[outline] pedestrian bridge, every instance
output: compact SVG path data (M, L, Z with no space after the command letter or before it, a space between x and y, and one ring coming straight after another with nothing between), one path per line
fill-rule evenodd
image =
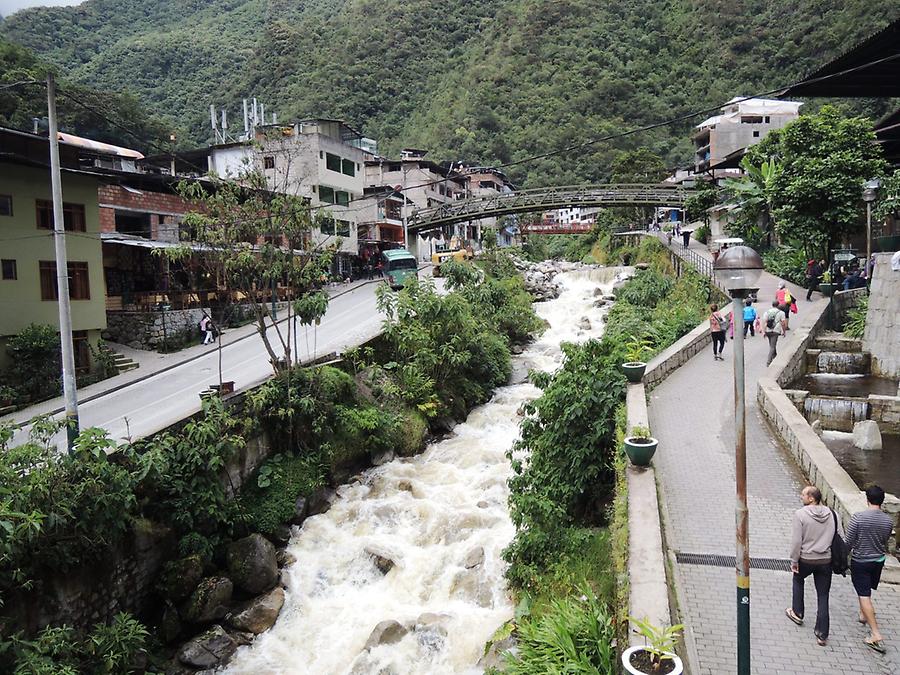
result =
M411 233L418 234L438 229L447 225L490 217L575 207L610 207L635 206L683 208L686 199L693 191L680 185L663 184L604 184L583 186L550 187L519 191L514 193L484 196L447 203L440 206L416 210L409 218L408 228Z

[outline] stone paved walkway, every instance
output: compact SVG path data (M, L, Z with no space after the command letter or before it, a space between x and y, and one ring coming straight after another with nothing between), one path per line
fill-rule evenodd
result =
M650 395L649 410L651 427L661 446L654 460L662 498L667 544L671 552L734 555L734 523L733 342L727 341L724 361L713 361L710 348L696 356L657 387ZM790 601L791 577L789 572L751 569L751 651L754 674L900 674L900 586L881 585L874 598L882 631L887 638L888 654L877 655L862 644L866 629L856 622L857 603L849 578L835 577L831 597L831 634L827 648L817 647L813 634L815 596L810 578L806 592L807 624L797 628L783 614ZM791 514L799 505L799 491L806 482L791 456L780 446L756 407L756 379L764 374L768 341L758 336L746 342L748 481L751 557L787 559ZM695 675L721 675L735 672L735 573L733 568L678 563L674 565L681 619L686 623L686 639ZM757 312L768 308L779 279L767 274L762 279ZM804 320L805 293L793 287L801 301L793 321Z

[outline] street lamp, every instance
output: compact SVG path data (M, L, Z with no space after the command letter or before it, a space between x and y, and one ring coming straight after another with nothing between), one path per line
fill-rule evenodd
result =
M714 264L716 279L732 298L732 317L735 331L734 348L735 449L736 504L735 508L737 612L737 675L750 675L750 601L749 554L749 525L747 500L744 346L743 299L759 288L758 284L763 268L763 261L755 250L747 246L740 245L726 249L720 254Z
M862 196L863 200L866 204L867 216L867 247L866 266L868 266L872 254L871 245L871 210L872 204L877 198L878 189L881 187L881 182L877 178L864 182Z

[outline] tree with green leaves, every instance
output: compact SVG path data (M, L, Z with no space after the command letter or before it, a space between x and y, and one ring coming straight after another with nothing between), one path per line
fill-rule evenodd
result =
M729 229L731 233L742 238L752 246L770 243L773 230L773 198L776 181L782 174L783 168L772 156L756 165L748 156L744 156L740 164L746 175L739 179L728 179L725 183L726 191L736 203L735 218Z
M781 167L766 178L763 194L777 234L781 240L803 248L809 257L822 255L860 229L864 223L861 202L862 183L867 180L884 174L886 166L869 120L861 117L845 117L833 106L825 106L817 113L803 116L782 129L772 132L759 144L750 148L747 161L752 166Z
M292 360L291 335L292 321L281 324L272 320L269 304L277 290L291 301L290 308L305 325L317 324L327 309L327 296L321 289L321 281L326 277L335 248L340 245L340 239L318 247L312 244L311 233L325 217L321 212L313 213L307 200L282 190L271 190L265 176L249 167L235 179L210 178L211 183L184 181L179 186L179 193L197 207L184 218L185 229L192 232L195 247L185 244L164 251L170 258L183 260L194 255L217 281L219 288L230 298L235 295L248 307L275 373L288 369Z
M657 183L667 175L668 171L661 157L646 147L641 147L634 150L620 152L613 161L611 165L611 183Z
M688 221L702 220L707 227L709 226L709 215L708 210L718 203L719 193L717 187L713 181L700 181L697 185L693 194L685 201L685 208Z

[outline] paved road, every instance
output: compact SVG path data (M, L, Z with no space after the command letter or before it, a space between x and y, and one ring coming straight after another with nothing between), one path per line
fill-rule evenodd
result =
M704 350L662 382L650 395L649 410L651 427L661 443L654 460L666 519L666 544L673 553L734 555L734 519L733 342L727 341L724 361L713 361L711 349ZM888 653L882 657L863 645L866 629L855 621L858 605L848 578L834 577L831 598L831 635L826 648L817 647L813 634L815 595L809 578L806 591L807 623L798 628L783 615L790 602L791 575L784 571L751 569L751 648L753 673L764 674L843 673L893 675L900 673L900 587L883 584L874 597L882 631L887 638ZM746 342L748 489L751 556L784 560L788 557L791 515L800 506L798 494L805 480L793 459L778 442L756 407L756 381L764 372L768 341L758 336ZM731 562L722 566L675 563L674 567L681 617L686 625L686 639L694 659L692 675L722 675L735 672L735 572ZM764 274L756 310L764 309L774 294L777 278ZM791 323L804 320L805 292Z
M79 405L81 428L96 426L106 429L115 440L142 438L156 432L200 410L199 392L218 381L218 352L214 351L189 362ZM300 359L304 361L333 352L340 352L374 337L379 333L383 317L375 309L375 283L362 286L331 300L328 310L319 327L307 329L300 327L297 344ZM234 380L237 390L258 384L271 376L272 371L261 337L255 335L222 348L223 380ZM25 441L26 428L19 432L13 443Z

